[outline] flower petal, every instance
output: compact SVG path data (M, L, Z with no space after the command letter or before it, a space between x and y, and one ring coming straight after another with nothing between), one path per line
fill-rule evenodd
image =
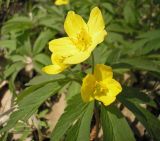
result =
M98 7L94 7L96 8L93 8L90 14L89 20L87 24L88 26L89 33L92 34L96 35L98 33L104 30L105 26L101 11L100 10Z
M111 80L105 80L108 88L108 92L107 95L111 96L115 96L114 97L119 94L122 90L122 88L119 82L114 79L109 79Z
M105 79L111 79L113 76L112 68L109 66L108 66L101 64L97 64L95 67L94 71L94 75L97 81L103 81Z
M64 59L64 64L76 64L80 63L84 61L89 57L91 53L86 51L87 52L79 52L77 53L72 56L68 57Z
M55 3L55 5L64 5L69 3L69 0L56 0Z
M98 7L94 7L96 8L93 8L90 14L90 17L88 23L87 22L89 32L92 37L93 43L94 45L91 47L95 47L95 46L103 41L105 36L107 35L107 32L104 30L105 26L101 11L100 10Z
M116 97L108 96L102 96L98 97L98 96L94 98L99 101L100 101L106 106L110 105L112 103L116 100Z
M89 74L83 79L83 81L81 89L81 95L84 102L88 102L93 100L94 99L93 96L94 90L94 86L96 82L96 81L93 75Z
M50 51L55 53L57 54L61 54L63 56L69 56L73 54L77 51L76 48L72 42L69 38L70 37L65 37L57 39L56 39L49 42L49 47Z
M77 14L76 15L74 11L69 11L66 18L64 25L64 28L69 37L73 37L77 38L77 34L80 33L81 30L83 29L87 30L87 26L85 22L81 16Z
M57 74L61 72L66 68L64 67L62 67L58 65L49 65L44 67L43 66L42 71L48 74Z

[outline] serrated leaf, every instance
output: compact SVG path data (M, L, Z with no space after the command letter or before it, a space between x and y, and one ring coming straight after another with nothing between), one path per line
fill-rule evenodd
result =
M159 36L155 37L157 36L150 37L149 35L149 38L147 34L146 36L144 35L142 35L142 37L144 36L144 38L142 38L138 40L134 41L130 46L127 51L128 51L129 55L133 54L133 52L136 56L139 55L137 56L141 55L144 55L150 53L152 51L157 51L160 47L160 38Z
M146 38L150 40L158 38L160 38L159 34L160 36L160 30L158 29L156 30L154 30L143 33L138 36L138 38Z
M111 105L107 107L104 107L102 104L101 109L101 122L103 131L104 141L135 141L135 139L131 130L126 120L118 109L113 105Z
M146 54L152 51L158 51L156 50L160 49L160 38L156 38L150 41L145 44L142 50L142 55L145 54Z
M132 25L135 25L137 22L136 11L135 4L134 6L135 1L133 0L128 0L125 5L123 13L124 17L126 22Z

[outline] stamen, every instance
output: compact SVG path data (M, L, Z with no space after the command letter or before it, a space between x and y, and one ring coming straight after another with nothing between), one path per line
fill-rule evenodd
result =
M92 41L90 36L86 30L82 28L80 32L81 33L78 33L76 38L73 38L71 39L75 45L80 51L84 51L88 49L88 48L91 44Z
M96 81L94 88L95 90L94 92L95 96L97 92L98 93L101 95L106 95L108 90L108 88L106 87L107 86L102 83L104 82L100 82Z

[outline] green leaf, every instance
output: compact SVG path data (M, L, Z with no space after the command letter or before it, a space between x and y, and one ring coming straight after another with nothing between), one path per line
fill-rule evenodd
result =
M79 129L81 122L81 120L79 120L68 130L67 135L65 141L76 141Z
M135 141L135 139L131 130L126 120L118 109L118 108L113 105L106 107L105 108L102 104L101 111L101 121L104 137L103 141Z
M17 72L21 70L24 66L24 63L20 62L17 62L15 63L8 68L6 70L5 68L4 75L6 79L8 77L15 72Z
M142 55L145 54L146 54L152 51L158 51L156 50L160 49L160 38L156 38L150 41L145 44L142 50Z
M52 75L42 74L44 75L39 75L38 77L38 75L32 79L26 84L27 86L32 85L37 85L49 82L54 81L62 80L66 78L67 77L63 74Z
M144 93L140 92L138 89L129 87L123 87L123 91L122 92L119 96L123 96L123 98L125 98L127 100L132 102L136 104L146 104L148 105L156 108L157 107L155 102L149 97Z
M35 55L33 59L38 62L44 65L48 65L51 64L51 60L50 57L43 53L39 53L41 54L37 54L36 57Z
M64 112L60 118L56 126L51 135L51 141L59 141L64 135L71 125L78 119L80 119L87 107L87 104L84 103L81 99L81 98L80 94L73 96L72 99L68 101L68 106L66 107Z
M132 33L133 31L133 29L125 24L126 23L120 22L114 22L110 24L107 26L107 31L112 32L127 33L125 34L129 33Z
M16 16L6 22L2 28L2 33L6 33L17 32L26 30L30 28L32 28L33 23L32 22L28 17L20 16Z
M80 86L81 88L80 84L74 81L72 81L68 88L67 99L68 100L72 98L74 96L80 92Z
M148 40L157 39L155 38L160 38L159 34L160 36L160 29L156 29L158 30L154 30L143 33L138 36L138 38L147 38Z
M38 73L42 74L43 72L42 73L42 68L45 66L40 63L34 60L33 59L34 68Z
M11 52L15 50L16 50L16 40L1 40L0 43L0 48L6 48Z
M40 53L45 47L46 46L48 45L48 41L53 38L53 37L55 33L53 33L53 32L49 30L44 30L46 31L41 32L39 36L36 40L33 47L33 53L36 54Z
M153 115L148 111L145 109L136 104L131 101L127 100L124 96L123 98L123 95L119 95L118 98L118 100L124 104L129 110L133 112L136 117L146 128L146 129L152 137L154 140L155 141L160 141L160 135L159 137L160 129L160 121Z
M17 97L17 102L21 101L22 99L31 93L35 91L41 87L43 87L44 84L42 83L43 84L39 84L28 87L26 89L19 93L19 95Z
M14 112L12 113L8 122L7 121L7 125L0 130L0 133L7 131L12 128L13 128L16 123L20 120L25 121L36 112L39 106L52 95L57 93L58 91L64 84L60 84L57 82L51 82L53 83L49 83L39 88L34 91L33 91L29 94L25 95L22 99L18 101L18 109Z
M157 51L160 47L160 38L159 33L160 35L160 30L153 30L155 31L150 31L139 35L138 38L139 40L134 41L130 46L128 49L128 52L131 56L131 53L135 52L133 53L137 56L138 55L142 55L150 53L152 51Z
M8 133L9 132L5 132L4 135L2 135L0 139L2 140L0 141L7 141Z
M138 69L143 70L151 71L160 73L160 67L157 65L159 64L157 64L153 61L143 57L136 57L132 58L129 58L121 59L116 62L121 63L125 63L130 65L134 68Z
M29 35L25 34L24 36L23 34L24 38L22 40L22 46L24 51L23 54L24 55L32 56L32 48L31 41Z
M124 17L126 22L132 25L135 25L137 22L136 11L135 4L134 6L135 1L133 0L128 0L125 5L123 13Z
M142 40L137 40L133 42L130 42L128 46L127 47L123 49L123 54L128 54L130 56L136 55L137 56L141 56L139 55L143 54L143 50L144 46L148 41L147 39L140 39Z
M101 4L103 5L102 6L108 11L112 14L115 14L114 8L113 7L110 3L106 2Z
M6 0L6 7L8 8L11 1L10 0Z
M87 105L87 107L84 112L83 116L81 120L81 124L80 125L78 134L77 139L77 141L83 141L81 140L85 141L89 141L90 137L90 128L92 116L93 116L94 102L90 103Z
M67 136L65 140L68 141L89 141L90 137L90 129L91 121L93 114L94 102L90 102L92 103L89 103L83 115L69 130L67 134Z
M106 45L102 44L102 45L95 49L94 54L95 60L95 64L101 63L102 64L106 62L108 53L108 49Z
M10 56L10 58L13 62L24 61L25 59L25 57L17 54L18 55L14 55Z

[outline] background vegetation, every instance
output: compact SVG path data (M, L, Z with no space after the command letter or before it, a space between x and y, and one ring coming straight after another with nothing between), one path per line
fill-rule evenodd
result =
M50 140L57 141L61 140L70 141L86 141L95 139L94 131L95 123L95 119L93 111L93 103L86 104L82 102L80 95L80 84L76 81L81 81L85 74L90 71L91 58L83 63L73 66L71 70L67 70L59 75L47 75L42 73L41 68L46 65L50 64L50 53L48 49L48 42L49 40L65 36L63 25L65 17L68 11L73 10L85 18L83 19L88 19L91 8L98 6L102 11L105 21L108 34L104 42L102 43L94 50L95 62L112 66L116 78L123 86L123 91L117 98L117 102L107 107L100 106L100 120L103 131L102 133L101 129L97 140L112 141L160 141L160 123L159 119L160 111L160 40L160 0L70 0L69 5L57 6L50 0L0 0L0 25L1 29L0 34L0 128L0 137L2 141L9 141L14 140L19 141L30 140L35 141ZM60 103L58 107L64 107L65 100L67 104L65 111L52 132L53 127L52 123L56 121L49 122L48 117L51 113L55 114L53 108L57 103ZM64 103L60 102L64 96Z

